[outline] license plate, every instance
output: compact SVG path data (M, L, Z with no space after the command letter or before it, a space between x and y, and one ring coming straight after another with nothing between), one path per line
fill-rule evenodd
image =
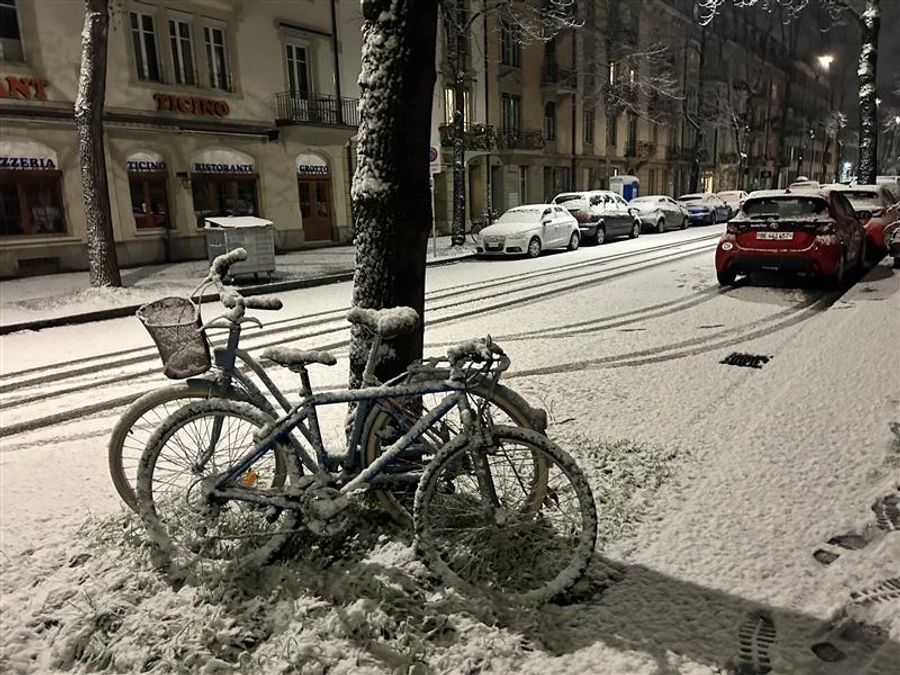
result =
M793 236L793 232L775 232L761 231L756 234L758 240L792 240Z
M486 250L499 250L502 248L500 244L486 243L485 246Z

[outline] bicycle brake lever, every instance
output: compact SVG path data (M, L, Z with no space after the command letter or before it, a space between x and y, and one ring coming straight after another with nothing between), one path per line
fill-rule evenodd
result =
M243 323L247 322L256 324L258 328L263 328L263 324L259 319L255 317L246 316L241 318L239 323Z

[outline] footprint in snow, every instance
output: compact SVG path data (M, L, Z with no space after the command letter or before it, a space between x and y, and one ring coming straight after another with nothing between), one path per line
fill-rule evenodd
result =
M728 671L737 675L764 675L772 671L770 650L776 639L776 632L774 623L768 613L761 611L755 611L749 613L738 629L738 653L734 658Z
M835 536L829 539L826 544L845 550L858 550L883 538L887 533L900 530L900 491L881 497L872 504L871 508L875 517L875 522L866 525L860 534L853 532ZM820 548L813 552L813 558L823 565L829 565L840 557L840 553L824 548Z

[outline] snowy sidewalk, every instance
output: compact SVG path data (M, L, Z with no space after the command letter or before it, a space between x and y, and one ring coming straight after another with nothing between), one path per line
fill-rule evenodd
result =
M137 267L122 270L123 288L89 288L87 271L21 278L0 282L0 334L35 327L99 320L132 314L140 304L168 295L185 295L191 292L204 277L208 268L207 260L195 260L168 264ZM348 280L353 275L355 250L351 244L313 249L307 249L276 255L276 270L270 282L262 283L238 279L241 290L247 295L287 290ZM449 235L428 240L427 264L448 262L470 256L469 252L451 248Z

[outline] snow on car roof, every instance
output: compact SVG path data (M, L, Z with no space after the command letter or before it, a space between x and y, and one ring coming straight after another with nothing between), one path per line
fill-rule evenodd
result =
M753 191L748 195L747 200L763 198L795 197L799 195L808 197L813 196L821 198L825 198L830 189L824 188L803 188L801 189L793 188L774 189Z

